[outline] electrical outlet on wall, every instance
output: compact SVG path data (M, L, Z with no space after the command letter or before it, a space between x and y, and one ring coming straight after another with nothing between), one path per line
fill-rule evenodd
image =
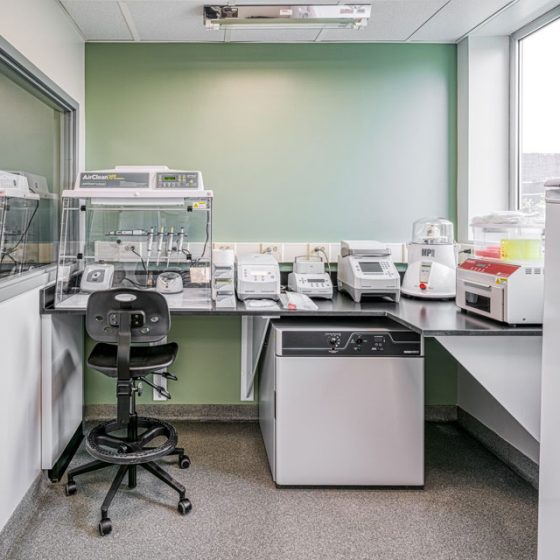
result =
M329 244L324 242L317 242L313 243L308 243L308 256L319 256L324 260L325 258L330 260L329 257Z
M260 243L260 252L264 254L268 254L272 256L279 262L283 262L283 248L282 243Z
M213 245L213 249L216 250L232 250L235 252L236 248L236 244L233 242L214 242Z

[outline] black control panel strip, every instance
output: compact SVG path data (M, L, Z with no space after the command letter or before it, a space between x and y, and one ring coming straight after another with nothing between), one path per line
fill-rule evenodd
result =
M314 330L298 331L282 331L282 356L389 356L416 357L422 355L422 343L420 334L410 331L384 331L356 330L348 331L332 329L327 331Z

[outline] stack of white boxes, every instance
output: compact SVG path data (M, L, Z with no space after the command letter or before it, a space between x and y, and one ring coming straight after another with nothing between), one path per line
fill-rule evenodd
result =
M235 254L233 250L227 249L214 249L212 259L213 275L212 295L216 308L236 308L235 283Z

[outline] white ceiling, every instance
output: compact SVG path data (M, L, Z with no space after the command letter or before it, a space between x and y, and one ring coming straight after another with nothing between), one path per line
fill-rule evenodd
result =
M200 42L378 42L456 42L471 32L479 34L481 29L492 26L496 27L496 21L515 19L515 14L528 12L521 9L524 5L551 4L550 0L372 0L372 15L368 26L361 30L251 30L209 31L203 28L202 7L207 0L59 0L86 40L95 41ZM238 0L238 3L254 4L258 3L291 4L291 0ZM297 0L298 3L338 3L338 0ZM219 1L223 4L236 2ZM361 3L368 0L355 0Z

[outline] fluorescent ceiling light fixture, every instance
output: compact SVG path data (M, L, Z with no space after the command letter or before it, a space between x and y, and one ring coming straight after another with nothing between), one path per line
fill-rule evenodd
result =
M288 29L292 28L303 29L311 28L326 29L359 29L367 26L371 13L371 4L350 4L328 5L315 4L317 5L204 5L204 25L208 30L233 29Z

